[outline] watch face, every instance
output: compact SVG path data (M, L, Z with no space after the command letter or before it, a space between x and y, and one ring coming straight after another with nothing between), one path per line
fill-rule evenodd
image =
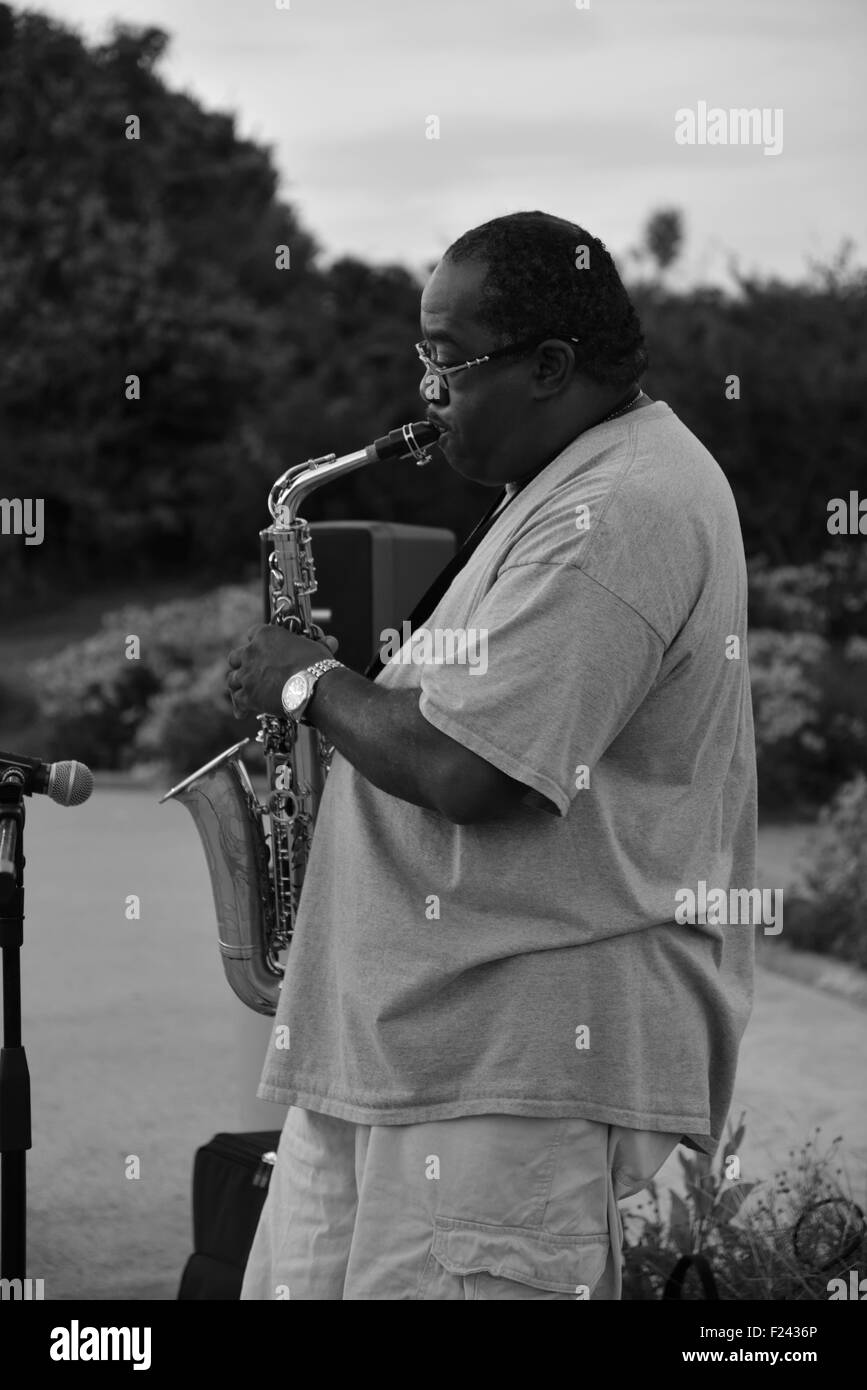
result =
M308 694L308 676L303 672L295 675L286 682L282 696L283 709L290 713L302 706Z

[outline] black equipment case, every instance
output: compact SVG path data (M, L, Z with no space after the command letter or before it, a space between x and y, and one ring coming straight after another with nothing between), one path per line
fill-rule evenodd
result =
M262 1131L237 1134L219 1133L196 1152L193 1177L193 1252L184 1269L178 1294L178 1300L239 1300L245 1267L267 1190L281 1131Z

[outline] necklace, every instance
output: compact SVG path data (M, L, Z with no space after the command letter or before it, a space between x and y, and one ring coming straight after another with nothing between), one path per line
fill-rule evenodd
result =
M639 388L637 392L628 403L605 417L598 423L604 423L609 420L613 419L629 410L640 398L644 394L642 388Z

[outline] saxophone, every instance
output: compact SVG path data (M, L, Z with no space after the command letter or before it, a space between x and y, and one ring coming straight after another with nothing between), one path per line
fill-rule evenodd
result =
M159 803L173 799L185 805L193 817L206 857L215 904L221 960L231 989L249 1008L267 1016L275 1013L284 971L280 956L291 943L318 810L333 750L318 731L286 716L258 715L260 730L255 739L264 749L269 792L265 804L259 802L240 754L248 739L233 745L167 792ZM304 498L327 482L373 462L412 456L419 466L431 462L430 448L438 436L439 428L425 421L402 426L363 448L340 457L330 454L291 467L274 482L267 501L273 524L259 534L266 554L265 622L278 624L317 642L325 635L312 616L311 599L317 588L309 525L297 512Z

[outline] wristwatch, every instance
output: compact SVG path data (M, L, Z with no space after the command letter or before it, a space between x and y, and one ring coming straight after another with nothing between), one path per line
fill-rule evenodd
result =
M281 701L284 713L298 722L304 723L303 715L312 697L316 683L323 673L331 669L342 666L344 664L333 658L318 661L309 667L289 677L282 688Z

